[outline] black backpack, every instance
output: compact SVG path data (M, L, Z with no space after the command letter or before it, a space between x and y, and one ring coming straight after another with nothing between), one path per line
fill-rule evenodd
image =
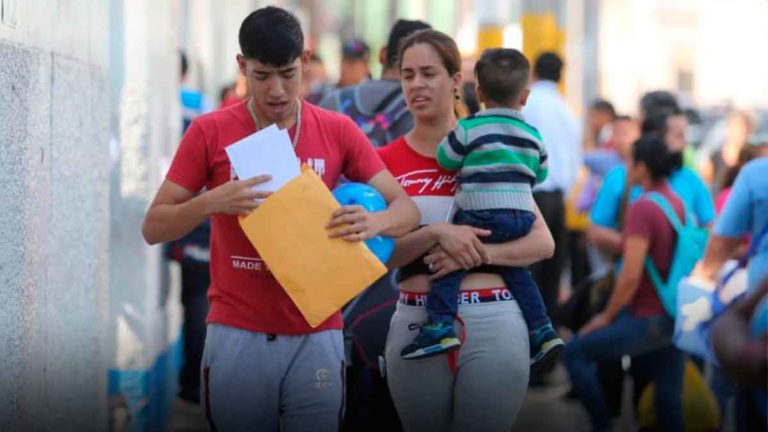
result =
M412 120L405 102L401 87L398 85L379 102L372 112L365 111L361 106L359 96L359 86L347 87L342 89L337 93L339 112L351 118L361 129L376 148L383 146L397 138L405 131L412 127ZM407 121L411 123L401 128L401 133L394 133L390 132L394 125L401 121Z

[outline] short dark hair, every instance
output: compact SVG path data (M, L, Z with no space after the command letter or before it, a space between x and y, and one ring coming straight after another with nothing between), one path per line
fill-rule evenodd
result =
M516 102L514 99L518 98L524 88L528 85L530 77L530 65L526 57L519 50L507 48L491 48L484 51L475 66L475 72L479 86L485 96L496 103L504 105Z
M304 49L304 38L300 23L294 15L283 9L270 6L254 11L244 19L239 31L239 42L242 54L247 58L256 60L266 65L279 66L285 66L292 62L301 55Z
M658 110L669 109L678 109L680 108L676 97L670 92L662 90L646 92L640 99L640 107L646 117Z
M564 63L560 56L553 52L545 52L538 57L535 63L534 70L538 79L559 82L561 78L562 69Z
M641 126L641 133L645 135L653 135L659 137L663 143L668 130L668 118L676 116L685 116L684 112L677 106L666 106L668 107L656 108L646 115ZM678 169L683 167L684 163L684 156L682 152L670 153L670 164L673 169Z
M353 39L348 41L342 45L342 58L350 60L365 60L367 61L370 57L370 49L367 43L360 39Z
M656 134L644 134L633 144L632 155L634 163L643 163L648 169L653 180L656 181L669 177L676 168L676 158L674 154L670 152L664 140Z
M620 115L616 115L614 118L614 122L623 121L632 121L633 119L631 116L622 114Z
M431 29L432 27L428 24L422 21L416 20L412 20L398 19L393 26L389 35L386 50L386 67L394 67L397 63L397 58L402 41L416 31L426 29Z
M597 99L590 105L590 109L594 111L600 111L608 113L612 117L610 118L616 119L616 112L614 106L608 101L604 99Z
M314 52L311 54L310 61L314 63L324 64L324 62L322 58L317 53Z

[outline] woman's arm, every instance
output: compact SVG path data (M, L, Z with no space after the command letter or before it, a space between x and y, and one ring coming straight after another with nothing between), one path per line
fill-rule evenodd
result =
M596 316L581 329L580 334L585 335L606 326L611 323L620 312L630 303L638 288L643 274L644 263L649 247L649 239L639 236L629 236L625 242L622 267L615 286L604 310Z
M446 223L435 223L423 227L396 240L396 246L392 256L387 264L389 268L401 267L412 262L439 245L449 255L455 258L461 268L470 269L490 260L485 247L478 237L490 235L489 231L467 226L459 226Z
M549 258L553 255L555 246L553 238L537 206L535 210L537 217L529 233L525 236L516 240L500 244L484 244L489 260L480 263L514 267L525 266ZM425 258L425 262L434 273L432 278L438 278L463 267L444 250L435 250ZM480 264L471 267L476 267Z

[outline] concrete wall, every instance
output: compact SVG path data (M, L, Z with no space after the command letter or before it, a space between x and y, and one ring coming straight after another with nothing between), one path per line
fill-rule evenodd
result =
M0 430L57 430L70 431L104 430L107 424L106 397L106 375L108 352L106 337L109 229L108 182L108 134L107 7L99 0L61 1L4 1L4 18L0 24L0 209L0 300L0 413Z

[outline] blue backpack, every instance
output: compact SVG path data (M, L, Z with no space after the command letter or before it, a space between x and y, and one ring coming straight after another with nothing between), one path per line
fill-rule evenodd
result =
M648 255L646 259L644 265L647 272L658 293L664 307L671 317L675 317L677 310L677 291L680 280L689 275L698 261L703 257L708 237L708 232L705 228L699 227L693 215L683 203L685 222L684 226L673 207L664 196L656 192L645 193L646 198L658 206L663 212L677 233L677 239L672 261L666 283L662 278L656 266Z

